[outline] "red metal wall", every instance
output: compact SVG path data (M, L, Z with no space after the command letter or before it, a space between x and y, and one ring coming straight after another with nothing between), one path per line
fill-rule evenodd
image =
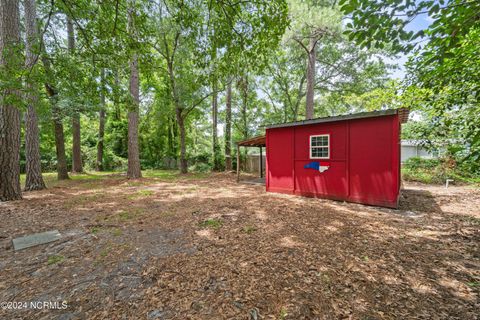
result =
M267 129L266 134L267 155L266 184L267 191L295 194L306 196L318 197L391 207L397 207L400 183L399 123L398 114L368 118L347 120L317 124ZM310 135L330 134L330 158L325 160L317 159L310 159L309 148ZM331 166L323 173L313 169L304 169L305 165L314 161L329 162Z

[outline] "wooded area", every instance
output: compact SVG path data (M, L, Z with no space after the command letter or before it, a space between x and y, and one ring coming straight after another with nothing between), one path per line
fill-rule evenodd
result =
M21 199L20 172L26 172L25 191L45 188L41 172L56 170L60 179L68 179L68 172L79 173L88 170L125 170L130 178L141 178L141 168L178 168L183 174L190 170L230 170L235 159L231 143L261 134L261 125L366 110L408 107L420 117L405 129L406 135L420 139L431 148L447 147L446 159L470 177L477 177L479 172L478 77L478 1L464 1L407 3L363 1L248 1L236 2L119 0L112 3L100 1L25 1L21 7L18 0L1 0L1 67L2 72L0 198L4 200ZM410 55L404 80L391 80L389 75L396 67L394 62L399 52ZM410 27L411 22L428 17L433 23Z

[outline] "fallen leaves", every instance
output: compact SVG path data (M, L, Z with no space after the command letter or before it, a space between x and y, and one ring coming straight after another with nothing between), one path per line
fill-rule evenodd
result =
M61 245L49 245L14 254L11 249L0 252L0 301L62 298L69 302L69 309L62 313L63 317L98 319L146 318L155 319L394 319L434 318L473 319L477 316L479 291L478 218L470 207L480 204L480 192L453 187L456 196L449 198L443 189L419 185L405 192L399 211L338 202L264 193L262 187L236 184L232 175L215 174L197 178L145 179L132 183L121 177L108 177L89 182L73 181L61 188L27 194L26 200L3 207L0 216L4 223L0 243L3 248L13 234L35 232L54 227L71 236ZM21 314L0 310L0 318L49 318L62 314L46 310L40 311L28 310Z

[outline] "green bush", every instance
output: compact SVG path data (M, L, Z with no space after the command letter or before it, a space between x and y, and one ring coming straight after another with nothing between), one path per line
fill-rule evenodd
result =
M425 159L418 157L413 157L404 162L402 166L402 178L407 181L415 181L430 184L441 184L445 183L446 179L452 179L457 183L480 183L480 177L478 174L470 172L467 166L458 165L452 158L429 159Z
M212 169L211 165L209 163L205 163L199 162L189 167L189 171L192 172L202 172L202 173L206 172L210 172Z
M403 165L405 167L413 170L424 169L433 169L441 164L439 159L426 159L419 157L413 157L406 160Z

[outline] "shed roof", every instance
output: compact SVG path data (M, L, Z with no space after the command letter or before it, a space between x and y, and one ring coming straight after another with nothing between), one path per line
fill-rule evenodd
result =
M409 110L405 108L399 109L391 109L374 111L368 112L364 112L349 114L336 116L322 117L313 119L291 122L276 124L266 125L265 129L296 126L313 124L330 122L346 120L366 118L384 116L398 114L400 118L400 123L406 123L408 120Z
M258 147L262 147L266 146L266 138L264 134L263 136L259 136L255 137L245 140L237 142L237 145L240 146Z

